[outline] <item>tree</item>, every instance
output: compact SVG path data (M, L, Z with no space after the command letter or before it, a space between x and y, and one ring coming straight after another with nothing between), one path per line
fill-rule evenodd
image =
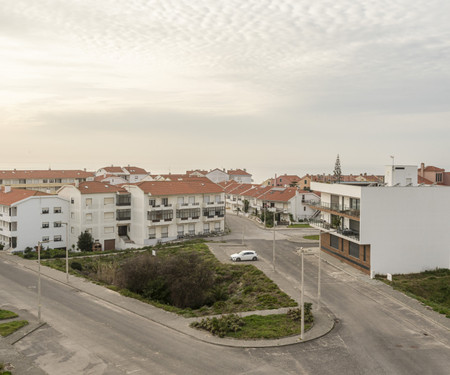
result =
M334 178L337 183L340 183L341 179L342 171L341 172L341 167L340 162L339 155L338 153L336 160L334 170Z
M92 236L89 232L85 231L86 232L81 233L78 238L77 247L82 251L92 251L92 247L94 242Z
M249 205L249 201L245 199L244 202L244 212L247 213L248 213Z

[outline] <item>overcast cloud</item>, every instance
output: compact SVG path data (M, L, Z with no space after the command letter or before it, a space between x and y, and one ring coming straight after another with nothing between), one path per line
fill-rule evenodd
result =
M81 168L96 169L109 164L135 164L153 172L180 171L193 168L246 167L259 181L275 173L332 172L336 155L340 153L343 173L380 172L394 154L398 163L413 164L423 162L450 169L448 142L450 138L450 2L446 0L339 0L173 0L155 1L133 0L1 0L0 5L0 94L1 168Z

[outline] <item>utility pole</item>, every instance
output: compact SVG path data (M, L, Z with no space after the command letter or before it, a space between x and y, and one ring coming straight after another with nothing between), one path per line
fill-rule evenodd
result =
M69 264L68 260L69 256L68 257L69 247L69 223L65 222L67 223L61 223L66 226L66 255L65 261L66 271L66 281L68 284L69 280Z
M317 306L317 310L319 311L321 307L321 232L319 229L319 250L318 269L318 287Z
M303 247L300 247L301 257L301 340L305 339L304 338L304 254Z
M38 245L38 289L38 320L40 324L41 322L41 278L40 261L41 243L39 240Z
M276 258L275 245L275 213L276 209L274 207L273 220L273 271L275 271L275 262Z

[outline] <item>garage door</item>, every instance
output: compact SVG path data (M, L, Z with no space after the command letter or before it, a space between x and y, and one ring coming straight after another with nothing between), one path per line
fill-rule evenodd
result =
M110 250L115 250L115 239L111 239L113 240L105 240L104 243L104 249L105 251Z

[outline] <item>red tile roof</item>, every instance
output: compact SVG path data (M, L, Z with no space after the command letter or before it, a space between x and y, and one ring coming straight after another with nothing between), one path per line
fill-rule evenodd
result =
M282 202L286 202L288 201L296 195L297 188L286 188L282 189L278 188L272 188L272 189L268 191L258 198L267 201Z
M21 189L11 189L9 192L5 193L5 188L0 186L0 205L4 205L8 206L32 196L49 196L50 194L38 191Z
M90 181L88 182L83 182L79 184L78 190L79 190L81 194L101 194L112 193L125 192L126 190L120 186L118 185L113 185L103 182L94 181Z
M93 172L88 172L81 170L2 170L0 173L0 179L53 179L58 178L62 179L67 178L78 178L78 179L91 177L95 176Z
M108 167L99 168L102 169L109 173L120 173L125 174L125 173L121 167L117 166L112 166Z
M148 174L148 172L144 169L139 167L131 166L123 167L123 169L127 171L131 174Z
M202 194L222 193L224 188L212 182L206 178L200 178L196 179L179 181L148 181L135 184L146 193L156 196L167 195L179 195Z
M425 178L421 176L418 176L418 183L421 184L432 185L433 183L432 181Z
M227 173L229 175L236 175L243 176L241 175L250 176L252 175L247 172L241 169L236 169L238 170L228 170Z
M446 170L444 169L433 166L428 166L424 168L424 171L429 172L443 172ZM420 172L420 169L419 170Z

